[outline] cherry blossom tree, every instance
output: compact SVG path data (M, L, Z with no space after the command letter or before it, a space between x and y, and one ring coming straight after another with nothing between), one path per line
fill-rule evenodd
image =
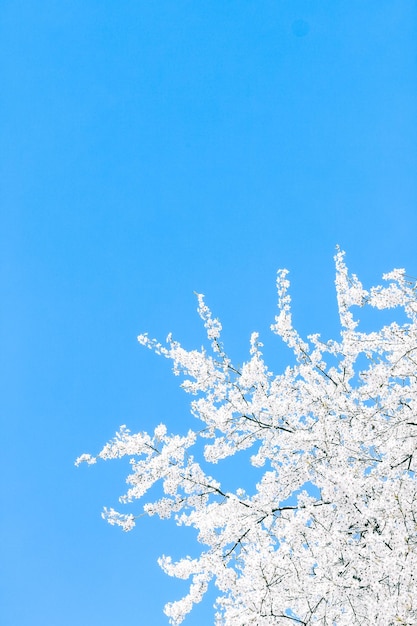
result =
M192 396L191 410L199 426L185 435L170 434L162 423L151 433L132 433L124 426L96 457L83 454L76 463L130 457L129 489L119 500L125 504L144 498L143 512L120 513L111 508L103 510L106 520L130 532L141 514L156 515L196 529L201 547L198 558L186 557L174 563L168 555L158 560L166 574L191 581L188 595L164 607L171 624L180 625L195 603L200 602L211 582L218 590L214 623L218 626L280 625L381 626L417 624L417 491L416 487L417 387L417 286L398 268L383 276L386 285L365 290L356 276L349 274L341 250L336 251L336 288L341 327L340 338L323 342L317 333L303 340L292 325L287 270L277 272L278 313L271 328L293 351L297 362L274 376L264 361L257 332L251 335L249 360L241 366L233 365L221 342L221 323L211 315L202 295L198 295L198 312L207 331L207 348L187 351L169 335L165 346L145 334L138 337L140 343L172 361L174 373L183 376L182 388ZM261 478L251 494L242 486L235 491L214 477L217 463L250 448L250 467L262 469ZM351 308L368 306L378 309L402 309L397 321L384 326L377 332L361 332ZM149 492L159 481L165 495L155 500ZM200 461L191 454L193 446L197 455L202 451Z

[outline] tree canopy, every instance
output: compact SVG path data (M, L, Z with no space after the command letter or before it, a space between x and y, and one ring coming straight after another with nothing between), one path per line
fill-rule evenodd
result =
M170 434L163 423L150 432L132 433L123 425L113 440L106 444L96 458L84 453L76 463L130 457L129 491L119 499L125 505L144 498L143 512L196 528L202 553L196 558L186 557L174 563L168 555L158 561L168 575L191 580L189 593L182 599L166 604L165 612L174 626L181 623L212 581L218 590L214 622L218 626L316 625L359 626L415 625L417 621L417 502L415 453L417 430L417 312L416 283L398 268L383 276L385 284L366 290L356 276L348 273L342 250L336 251L336 287L341 329L340 338L325 341L317 334L302 338L293 326L287 270L277 272L278 313L271 328L293 351L297 361L275 376L264 362L258 333L252 333L249 360L239 367L230 360L221 341L221 323L213 316L202 295L198 295L198 311L207 332L208 346L188 352L169 335L165 346L145 334L138 336L139 343L173 361L174 374L183 376L182 388L192 396L191 410L198 422L186 435ZM243 483L236 491L216 478L216 463L250 448L250 467L262 468L262 478L250 494ZM352 308L400 309L398 320L371 332L360 331ZM139 512L120 513L111 508L103 510L106 520L128 531L134 528ZM152 498L151 488L160 481L164 497Z

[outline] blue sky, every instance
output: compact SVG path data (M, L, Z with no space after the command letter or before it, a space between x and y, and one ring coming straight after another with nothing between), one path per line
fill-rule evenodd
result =
M133 624L167 625L162 609L165 602L179 597L187 585L165 577L155 559L164 552L177 557L195 551L192 532L147 518L129 535L100 520L102 506L115 506L124 486L126 468L117 463L75 469L73 461L81 452L97 452L123 423L133 430L151 429L163 420L180 433L189 424L188 403L167 363L137 345L136 335L145 331L162 339L170 331L189 348L200 346L204 336L196 314L194 291L205 292L208 304L223 322L226 347L237 362L245 360L250 331L260 330L267 357L277 369L285 365L286 354L268 328L275 314L275 273L280 266L291 270L295 322L303 333L319 331L326 337L337 331L333 257L336 243L346 249L348 265L368 284L395 266L417 276L417 9L413 0L333 0L183 1L3 0L0 10L1 280L1 418L2 422L0 620L4 626L53 626ZM198 607L185 624L207 626L213 622L210 602Z

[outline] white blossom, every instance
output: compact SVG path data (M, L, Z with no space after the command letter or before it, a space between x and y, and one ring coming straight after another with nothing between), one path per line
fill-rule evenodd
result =
M181 387L193 396L190 409L199 423L185 435L169 434L166 426L160 423L153 432L132 434L124 425L96 457L81 454L76 463L127 457L131 460L127 492L119 500L134 507L134 513L124 514L105 508L103 517L127 531L132 529L140 514L156 515L196 529L201 549L198 558L185 557L176 562L166 555L158 561L168 575L190 580L190 592L182 599L167 604L164 610L172 625L180 624L212 583L218 590L214 623L218 626L260 626L297 624L307 626L385 626L417 624L417 487L416 483L417 397L417 285L398 269L382 276L387 285L364 289L358 278L347 271L342 250L336 253L336 288L341 327L340 337L324 342L317 333L304 340L292 326L288 271L277 272L278 313L271 328L293 350L297 363L274 376L265 365L257 332L252 334L247 362L240 366L234 365L221 344L221 324L211 313L202 295L198 295L198 312L204 323L209 347L187 351L169 335L165 346L143 334L138 342L172 361L174 373L185 377ZM235 490L211 476L205 468L248 449L252 452L247 474ZM358 308L400 309L398 320L371 332L361 332ZM251 491L248 487L251 468L263 468L263 475ZM150 490L160 482L163 496L154 500ZM141 498L145 499L142 514L131 503ZM201 463L191 454L201 455L200 439L204 442Z

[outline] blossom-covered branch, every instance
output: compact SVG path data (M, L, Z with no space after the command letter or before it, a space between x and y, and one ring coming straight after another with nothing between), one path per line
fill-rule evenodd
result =
M252 334L248 361L239 367L227 355L221 341L221 325L198 294L198 312L205 325L208 349L187 351L169 335L165 345L142 334L138 342L172 361L175 374L183 376L182 388L192 395L191 410L199 425L184 436L169 433L162 423L151 433L132 434L125 426L97 457L82 455L76 462L95 463L97 459L130 457L129 489L120 501L127 504L145 498L143 513L164 518L175 516L177 523L195 527L202 548L199 558L184 558L175 563L166 555L158 561L167 574L191 580L188 596L164 607L172 625L181 623L194 604L202 599L211 581L219 590L215 623L222 626L307 625L368 626L415 625L417 621L417 494L415 473L417 464L417 307L416 284L400 269L384 275L385 285L365 290L356 275L349 275L341 250L336 253L336 287L341 327L340 338L325 342L317 334L303 340L293 326L287 271L277 272L278 313L271 329L293 350L297 363L274 376L265 365L257 332ZM241 486L235 491L206 472L207 462L215 467L222 459L251 449L250 464L264 471L262 478L250 494ZM367 306L379 309L397 308L403 311L402 318L373 332L361 332L353 309ZM121 513L105 508L104 518L128 531L134 527L138 512ZM191 451L201 439L204 443L204 459L195 459ZM153 500L149 490L161 482L164 496Z

